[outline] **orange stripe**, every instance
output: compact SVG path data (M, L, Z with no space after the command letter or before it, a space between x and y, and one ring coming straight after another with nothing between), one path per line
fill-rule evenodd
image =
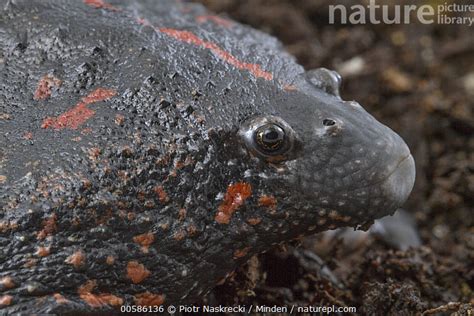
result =
M98 88L83 98L81 102L77 103L73 108L57 117L49 117L45 118L41 126L43 128L63 129L65 128L76 129L83 124L89 119L95 115L95 111L91 110L86 106L92 103L109 99L116 94L116 91L102 88Z
M255 77L259 77L269 81L273 79L272 73L262 70L260 65L256 64L248 63L243 62L239 60L231 54L222 49L214 43L203 40L198 37L189 31L185 31L167 28L159 28L158 30L161 32L171 36L183 42L196 45L210 50L215 54L221 59L226 62L234 66L239 69L245 69L252 73Z

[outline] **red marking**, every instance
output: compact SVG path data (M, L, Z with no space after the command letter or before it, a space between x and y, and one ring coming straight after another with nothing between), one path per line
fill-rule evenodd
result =
M192 237L192 236L196 235L196 234L198 231L197 227L195 225L191 224L186 228L186 229L188 233L188 235Z
M23 134L23 139L27 140L31 140L33 137L33 136L32 132L27 132Z
M150 232L149 233L145 233L140 235L137 235L133 237L133 241L137 243L143 247L141 248L143 253L148 253L149 246L154 242L155 238L154 234Z
M196 17L196 21L199 23L204 23L208 21L210 21L214 23L223 27L227 28L231 27L233 23L232 22L228 20L215 15L202 15Z
M179 221L183 221L186 217L187 212L185 208L181 208L178 212L178 217Z
M295 85L289 84L285 84L283 87L284 90L289 92L293 91L297 91L297 87Z
M135 294L134 298L136 305L145 306L158 306L163 304L165 300L165 295L161 294L155 294L147 291L139 294Z
M177 231L173 236L174 239L178 241L179 241L183 240L186 236L186 232L185 231L181 229L182 230Z
M56 222L57 216L54 212L49 218L44 220L42 224L43 224L43 229L37 233L37 239L41 240L52 234L57 230L57 226Z
M4 232L18 228L18 224L16 222L4 221L0 221L0 232ZM0 183L2 183L6 181L6 176L0 175Z
M261 218L249 218L247 221L250 225L254 226L259 224L262 220Z
M108 256L107 256L106 260L106 264L109 265L113 265L115 261L115 257L111 255L110 255Z
M5 289L10 289L15 287L16 286L13 280L10 276L7 276L0 279L0 285Z
M100 101L107 100L116 95L116 91L110 89L98 88L91 93L85 97L73 108L57 117L49 117L43 120L41 127L43 128L64 129L64 128L77 129L81 125L85 123L90 118L95 115L95 111L92 110L87 107L89 104Z
M38 83L36 90L33 97L34 100L43 100L49 98L51 95L52 91L51 91L53 87L57 88L61 84L61 80L51 75L46 75L42 77Z
M183 42L196 45L210 50L211 51L224 61L234 66L239 69L245 69L252 73L255 77L260 77L266 80L273 80L273 75L269 72L262 70L260 65L257 64L247 63L240 61L235 57L229 53L222 49L214 43L203 40L198 37L189 31L185 31L167 28L159 28L158 30Z
M80 294L80 298L84 300L88 305L94 308L97 308L105 305L118 306L122 305L123 303L123 299L114 295L107 293L94 294L90 293Z
M110 98L116 94L116 91L110 89L98 88L91 93L86 96L83 100L84 103L88 104L100 101L106 100Z
M7 306L11 304L13 299L14 298L10 295L4 295L0 297L0 306Z
M55 299L56 303L61 304L65 304L69 302L69 300L68 300L62 295L58 293L54 293L56 294L53 294L53 298Z
M50 247L45 247L42 246L38 247L36 252L35 254L41 257L44 257L49 255L50 253Z
M97 308L106 305L118 306L123 304L123 299L114 295L107 293L93 294L91 293L97 285L97 280L90 280L78 288L79 297L92 307Z
M104 8L102 9L108 9L112 11L120 11L120 9L102 0L84 0L84 2L85 4L98 9Z
M97 158L100 156L101 152L100 148L95 147L91 147L93 148L88 149L88 156L90 160L97 161Z
M242 249L237 249L234 253L233 255L234 259L242 258L242 257L246 256L248 252L250 249L250 247L246 247Z
M142 281L148 277L151 273L144 265L139 263L138 261L133 260L128 262L127 267L127 277L135 284L141 283Z
M258 201L259 205L260 206L267 207L271 209L276 209L277 203L277 201L275 197L273 196L264 195L260 197Z
M228 224L232 215L240 206L244 204L245 200L250 197L251 193L251 185L247 183L241 182L237 183L229 186L225 195L224 200L218 209L218 213L216 214L215 219L218 223L223 224Z
M125 121L125 117L123 115L117 114L116 115L114 120L116 125L122 126L123 125Z
M157 194L160 201L160 202L165 203L169 201L169 198L166 192L163 187L161 185L154 188L155 193Z
M86 258L84 253L80 250L78 250L68 257L66 259L64 262L72 265L76 268L80 268L83 264L84 265Z

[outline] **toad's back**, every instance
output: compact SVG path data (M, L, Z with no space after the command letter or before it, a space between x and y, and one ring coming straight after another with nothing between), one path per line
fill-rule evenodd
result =
M267 97L273 91L259 92L256 80L287 82L303 69L281 50L276 40L260 32L206 12L202 6L194 4L181 4L174 1L148 1L119 3L96 1L53 1L19 2L4 2L1 20L0 46L3 56L0 64L2 77L1 98L2 125L7 132L0 135L10 146L1 159L8 159L10 163L4 175L9 183L36 169L56 167L70 160L62 158L61 153L78 151L92 139L97 138L93 143L102 146L126 144L143 122L156 133L173 134L179 130L200 129L232 124L232 120L243 104L254 104L256 96ZM123 128L104 138L104 133L114 128L117 115L127 116L131 113L135 121L130 129L126 119ZM192 108L165 111L161 117L159 112L166 104L187 104L192 102ZM219 93L232 93L235 98L227 98L227 105L220 102ZM162 99L160 110L153 106ZM207 120L196 123L196 117ZM82 107L84 98L91 99ZM148 113L152 107L155 113Z

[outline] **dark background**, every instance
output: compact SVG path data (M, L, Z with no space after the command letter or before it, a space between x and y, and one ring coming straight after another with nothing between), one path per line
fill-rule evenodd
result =
M414 155L417 166L417 177L414 190L404 208L415 216L422 243L421 247L404 251L395 249L373 235L363 235L343 241L325 234L313 237L278 248L253 258L207 296L203 302L227 305L239 304L278 305L323 305L356 306L360 314L394 315L431 314L437 312L467 314L474 304L474 152L474 122L473 117L474 99L474 26L460 25L422 25L414 19L407 25L328 25L329 4L368 4L360 1L290 0L200 0L211 10L276 36L306 69L322 67L339 70L343 77L342 97L346 100L357 100L378 119L395 130L406 140ZM416 5L437 5L446 1L416 1ZM384 0L383 4L404 3Z

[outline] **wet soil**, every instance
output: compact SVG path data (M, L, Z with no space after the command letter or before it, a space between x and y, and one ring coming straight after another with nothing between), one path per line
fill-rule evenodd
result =
M417 176L414 190L404 209L414 215L423 246L402 251L392 248L382 239L369 235L346 241L323 234L292 243L253 258L207 296L203 301L226 305L241 304L268 305L356 306L358 314L381 315L451 315L473 315L474 297L474 68L474 33L472 27L464 25L424 25L415 21L407 25L366 24L354 25L329 24L329 0L200 0L212 10L276 36L306 69L324 67L338 70L343 76L342 98L346 100L357 100L378 119L398 132L408 143L416 160ZM350 0L340 0L348 6L359 2ZM437 5L439 1L433 0L425 2Z

